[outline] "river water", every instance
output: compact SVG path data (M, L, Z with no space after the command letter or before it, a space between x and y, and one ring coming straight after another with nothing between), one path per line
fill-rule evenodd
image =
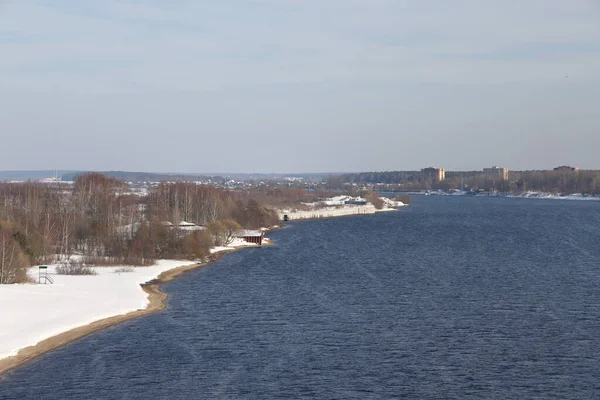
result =
M0 386L0 399L270 399L293 398L336 399L402 398L417 399L600 399L600 202L430 196L414 198L414 204L402 211L368 216L292 223L271 235L278 246L238 251L205 268L196 270L162 287L170 294L167 311L126 323L79 340L6 375Z

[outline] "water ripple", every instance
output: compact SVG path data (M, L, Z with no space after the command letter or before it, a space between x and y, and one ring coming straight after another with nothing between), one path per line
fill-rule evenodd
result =
M364 217L297 223L272 235L279 246L235 253L208 267L189 274L163 287L170 294L168 311L102 331L49 354L8 375L0 387L0 399L191 399L198 398L253 399L274 398L345 399L406 398L429 399L593 399L600 395L600 269L600 203L506 199L422 197L402 212Z

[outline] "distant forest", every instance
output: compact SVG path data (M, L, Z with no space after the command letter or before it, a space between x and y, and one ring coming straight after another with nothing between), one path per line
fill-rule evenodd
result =
M341 187L347 184L381 184L393 189L409 191L440 189L445 190L466 188L474 190L482 190L518 194L528 191L536 191L554 193L582 193L596 195L600 194L600 171L592 170L570 171L509 171L509 180L503 180L486 174L480 171L447 171L445 180L441 182L436 182L419 171L364 172L332 176L328 178L328 187Z
M129 182L183 182L206 181L210 180L214 182L220 182L225 181L225 178L218 176L210 176L194 174L158 173L120 171L107 171L103 172L97 172L105 176ZM87 172L72 172L61 175L62 181L74 181L78 177L89 173Z

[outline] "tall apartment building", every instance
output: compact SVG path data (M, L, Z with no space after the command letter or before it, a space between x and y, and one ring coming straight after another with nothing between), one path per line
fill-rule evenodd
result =
M445 180L445 176L446 170L442 168L428 167L430 168L425 168L421 170L421 173L425 176L430 178L435 182L440 182L444 180Z
M508 180L509 171L508 168L505 168L494 166L490 168L484 168L483 170L484 174L491 177L498 178L502 180Z

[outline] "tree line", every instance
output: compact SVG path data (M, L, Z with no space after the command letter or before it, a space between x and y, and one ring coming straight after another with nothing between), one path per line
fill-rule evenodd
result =
M328 181L330 186L341 187L348 184L365 184L372 185L379 184L394 189L408 191L431 190L440 189L445 190L466 188L476 190L494 191L505 193L519 194L529 191L535 191L553 193L581 193L593 195L600 195L600 171L592 170L568 171L540 170L542 171L510 171L508 180L502 180L499 176L495 176L478 171L447 171L445 181L437 182L429 176L416 171L367 172L341 175L330 177Z
M0 183L0 284L26 281L26 268L30 265L53 262L55 257L66 258L74 254L82 255L92 263L145 265L159 258L184 259L199 259L208 255L210 247L229 241L236 230L242 228L254 229L278 224L278 216L271 206L311 197L303 189L247 191L235 191L191 183L162 183L146 196L132 194L124 181L96 173L90 173L77 177L73 185L47 185L39 183ZM207 229L190 231L180 227L181 221L207 227Z

